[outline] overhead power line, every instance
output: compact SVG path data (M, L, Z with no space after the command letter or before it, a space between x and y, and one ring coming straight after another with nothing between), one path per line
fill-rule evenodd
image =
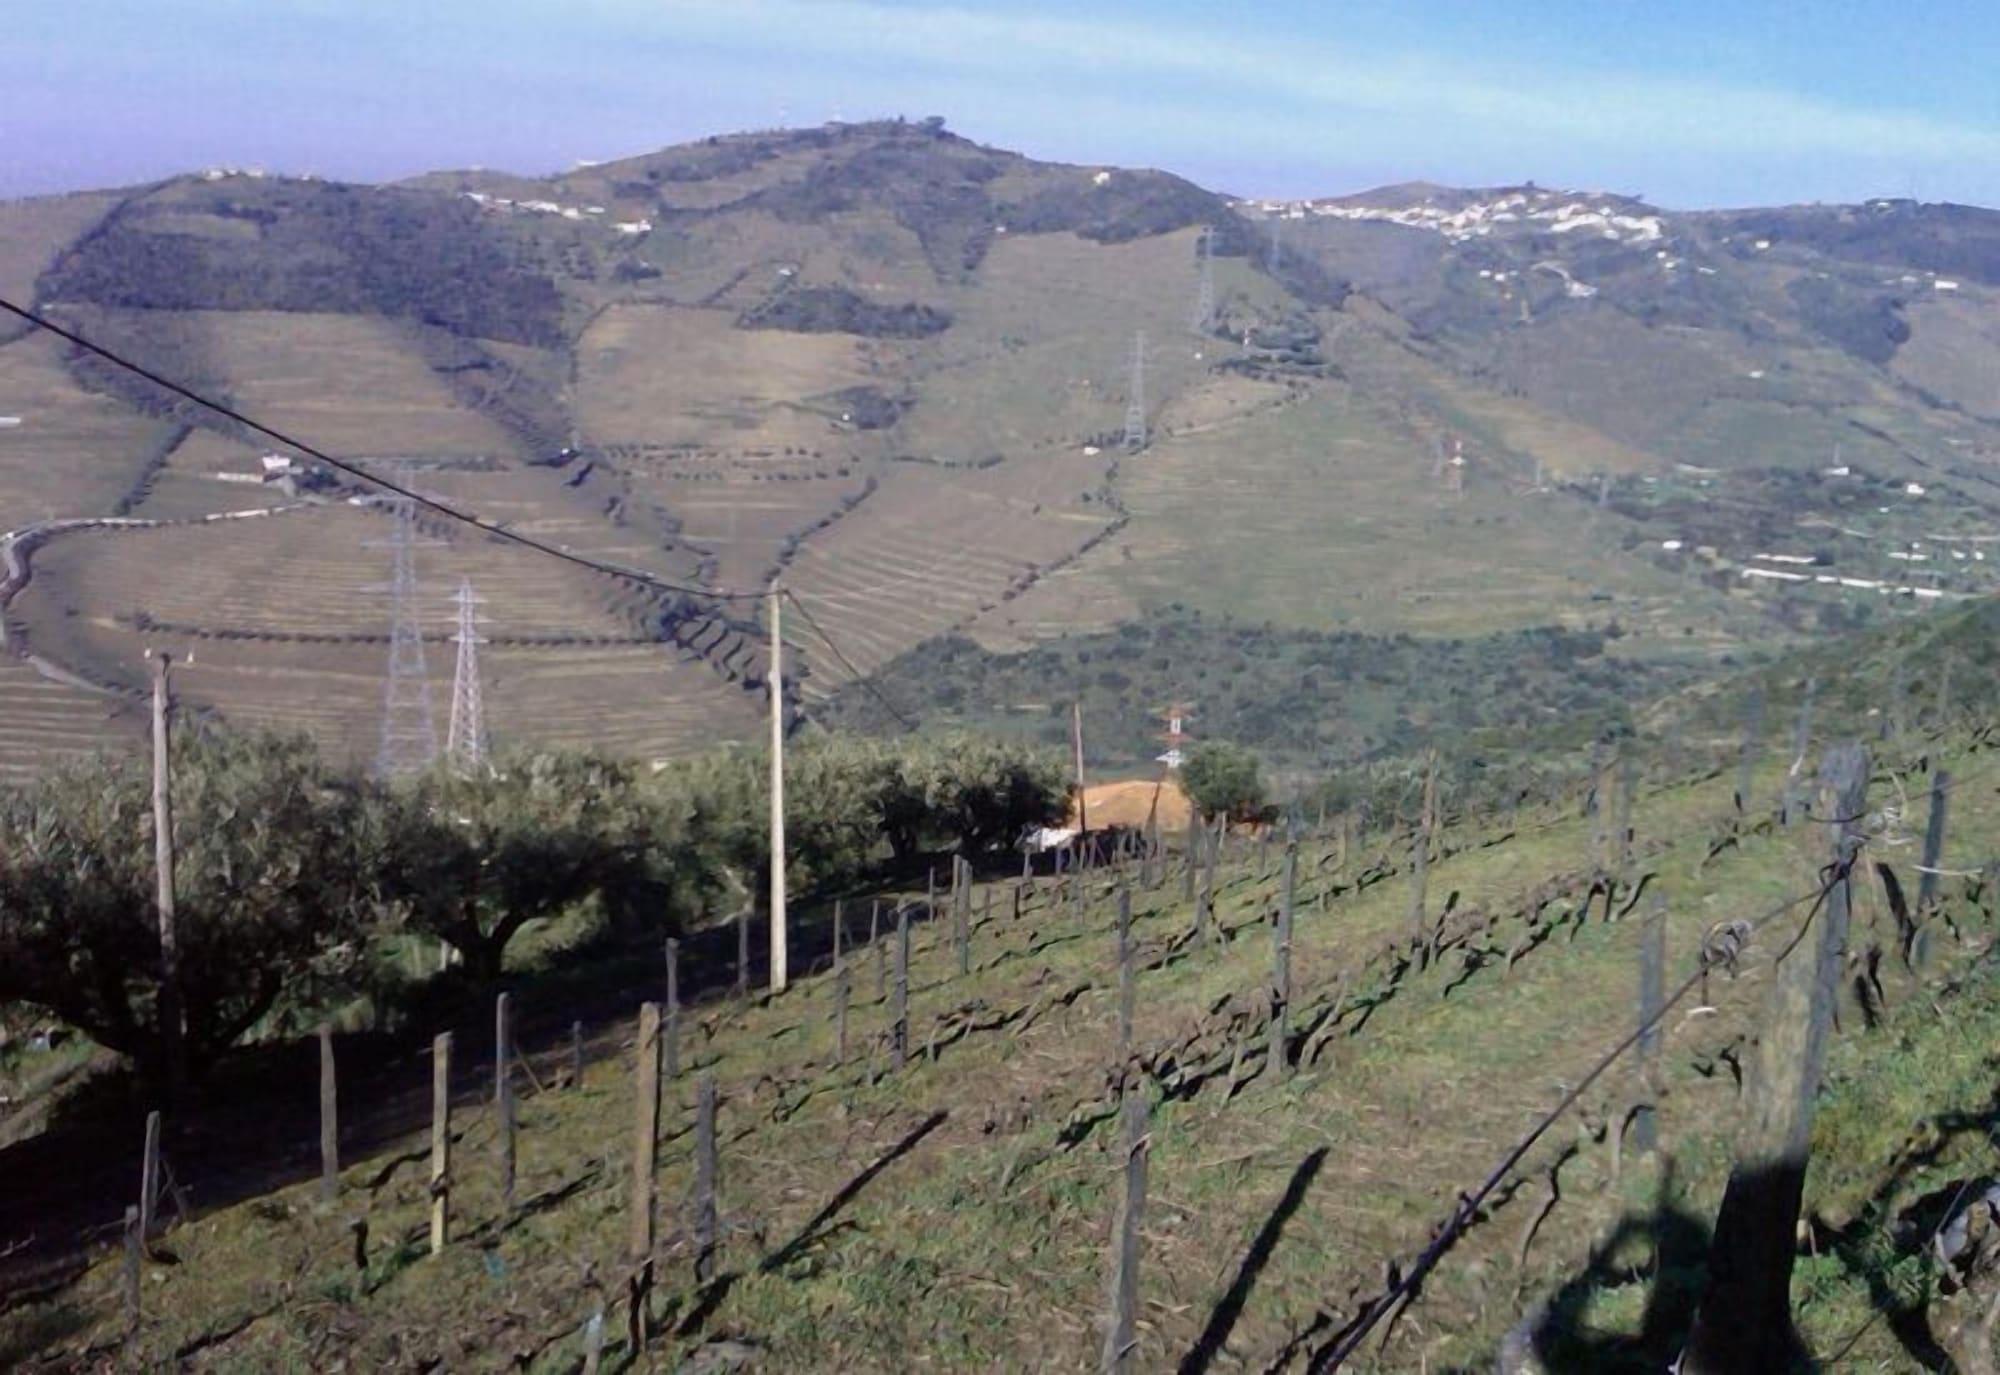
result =
M677 582L643 570L604 562L546 543L370 471L362 465L336 457L170 379L35 312L0 297L1 309L157 386L329 466L374 485L394 495L471 528L595 572L694 597L722 601L750 601L766 594L715 589Z
M328 453L173 380L30 309L0 297L0 309L169 392L344 473L368 482L414 507L421 507L468 527L578 567L660 590L713 601L746 602L763 599L768 593L709 588L678 582L649 572L592 558L529 536ZM861 670L789 588L781 590L840 663L903 727L914 728L916 721L899 709Z
M1789 898L1751 919L1716 925L1704 939L1696 969L1663 999L1658 1009L1605 1053L1575 1085L1518 1140L1475 1190L1461 1194L1450 1215L1436 1228L1428 1245L1332 1342L1309 1358L1308 1369L1318 1375L1340 1369L1378 1324L1415 1295L1440 1260L1477 1216L1479 1208L1550 1128L1580 1100L1590 1087L1694 990L1702 986L1711 969L1730 966L1755 934L1802 904L1811 903L1804 925L1809 928L1831 890L1847 878L1856 860L1852 857L1824 868L1819 888Z

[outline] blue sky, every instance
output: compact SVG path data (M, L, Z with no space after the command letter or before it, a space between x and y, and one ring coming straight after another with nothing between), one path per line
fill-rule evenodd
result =
M902 0L22 0L9 8L0 110L0 197L128 182L219 163L373 180L468 164L542 172L725 130L890 114L941 115L968 136L1050 158L1163 166L1225 191L1271 194L1334 193L1407 178L1476 184L1523 181L1634 192L1674 207L1861 198L1882 194L2000 205L2000 5L1880 0L1301 0L1228 4L1191 0L937 4Z

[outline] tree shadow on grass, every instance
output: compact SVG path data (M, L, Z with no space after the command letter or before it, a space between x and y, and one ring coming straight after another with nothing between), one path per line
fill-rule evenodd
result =
M1710 1238L1709 1222L1682 1205L1675 1188L1671 1161L1664 1163L1654 1206L1649 1212L1625 1215L1607 1239L1594 1250L1583 1270L1566 1281L1542 1306L1527 1335L1534 1356L1548 1375L1583 1375L1587 1372L1666 1370L1680 1350L1700 1295ZM1645 1305L1635 1333L1608 1333L1592 1329L1586 1317L1596 1296L1633 1284L1648 1284ZM1636 1262L1628 1259L1636 1249L1643 1253Z

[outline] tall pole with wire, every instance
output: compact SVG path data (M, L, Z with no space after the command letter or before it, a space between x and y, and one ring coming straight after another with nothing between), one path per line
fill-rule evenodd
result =
M153 813L155 845L157 928L160 985L157 1012L170 1101L177 1103L184 1097L186 1069L176 916L173 836L170 785L170 655L163 651L150 652L152 672Z
M787 984L787 951L783 768L784 703L782 671L781 590L774 579L769 592L770 636L769 663L769 684L771 715L770 840L770 988L773 993L783 992Z

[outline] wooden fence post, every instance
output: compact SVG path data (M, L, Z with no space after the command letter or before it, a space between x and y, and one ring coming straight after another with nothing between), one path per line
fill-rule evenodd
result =
M1125 1375L1136 1368L1134 1359L1139 1288L1139 1264L1146 1195L1148 1152L1148 1105L1143 1091L1126 1094L1123 1107L1123 1131L1125 1155L1123 1200L1113 1232L1108 1324L1100 1368L1104 1375Z
M1196 870L1200 863L1203 845L1206 835L1205 829L1200 820L1198 809L1190 803L1184 846L1186 864L1182 876L1182 901L1192 903L1195 899Z
M712 1072L704 1072L700 1079L697 1120L695 1194L694 1202L695 1278L705 1284L714 1278L717 1247L717 1189L716 1090Z
M319 1113L320 1117L321 1199L330 1203L337 1198L339 1169L337 1080L332 1028L330 1023L322 1022L317 1029L319 1049Z
M511 1031L511 995L503 991L495 999L495 1028L494 1103L496 1115L495 1149L500 1182L502 1216L511 1216L514 1205L516 1153L516 1119L513 1086L513 1047Z
M1794 756L1787 771L1785 791L1781 807L1781 823L1788 826L1795 823L1806 808L1806 789L1805 774L1817 680L1809 676L1806 682L1794 733Z
M1917 925L1910 947L1910 960L1914 968L1922 970L1928 962L1935 923L1930 919L1931 911L1939 900L1939 882L1947 824L1951 777L1947 770L1940 768L1933 771L1915 914Z
M128 1334L136 1334L141 1320L142 1262L145 1244L139 1206L127 1204L124 1217L124 1238L123 1297Z
M835 982L836 1066L844 1066L848 1057L848 1016L850 993L850 976L848 966L843 958L836 956Z
M635 1110L628 1246L628 1255L633 1267L627 1286L627 1334L634 1353L644 1349L650 1340L650 1295L653 1281L656 1210L656 1157L661 1101L661 1010L657 1003L649 1001L641 1005L635 1050Z
M1746 813L1751 805L1753 774L1761 737L1764 700L1761 687L1753 687L1745 705L1735 798L1738 813Z
M1638 996L1640 1080L1648 1101L1640 1106L1633 1120L1635 1149L1648 1155L1657 1151L1659 1097L1661 1085L1658 1063L1663 1034L1658 1022L1664 1002L1665 944L1667 907L1664 893L1656 893L1641 931Z
M1272 998L1268 1068L1274 1077L1281 1077L1288 1071L1287 1042L1288 1011L1291 998L1291 975L1290 968L1298 847L1296 837L1288 841L1283 858L1282 891L1274 931Z
M680 1021L680 1000L678 994L678 966L679 942L677 938L668 937L665 942L666 986L666 1003L663 1026L663 1073L668 1081L677 1080L680 1068L679 1043Z
M159 1110L150 1110L147 1115L144 1128L139 1209L140 1238L142 1245L150 1243L156 1219L160 1178L160 1141L162 1129L162 1119Z
M1635 751L1629 748L1621 752L1618 795L1614 831L1614 863L1612 877L1615 888L1624 888L1631 883L1634 843L1633 814L1635 798L1639 788L1638 766Z
M1129 1059L1131 1052L1136 981L1131 938L1131 895L1129 890L1121 886L1118 894L1117 915L1117 951L1119 970L1119 1001L1118 1006L1119 1050L1121 1065Z
M962 977L970 973L970 942L971 866L961 858L955 857L954 909L955 931L959 972Z
M1935 729L1944 730L1949 724L1951 713L1951 681L1956 655L1948 650L1942 657L1936 705Z
M897 909L896 951L892 1032L892 1067L900 1071L905 1065L908 1046L908 971L910 947L909 914L908 908L905 904Z
M453 1034L446 1031L433 1039L432 1143L430 1185L431 1210L430 1219L430 1250L433 1255L440 1253L449 1242L450 1153L451 1149L450 1121L451 1109L450 1088Z
M1074 920L1078 926L1084 925L1086 920L1088 870L1080 867L1070 875L1071 892Z
M1788 1369L1801 1354L1788 1304L1813 1117L1840 981L1849 921L1850 869L1858 849L1868 776L1868 755L1858 743L1829 748L1821 763L1817 812L1833 830L1833 868L1825 892L1804 919L1812 924L1775 970L1761 1036L1756 1044L1735 1160L1713 1231L1706 1288L1698 1306L1681 1367L1686 1375L1743 1375Z
M1413 951L1427 948L1425 934L1429 853L1430 847L1428 817L1421 819L1412 839L1411 854L1411 886L1408 910L1410 931L1409 942Z
M571 1027L571 1070L569 1087L575 1089L581 1086L584 1066L582 1021L573 1019Z
M636 1044L635 1111L628 1250L629 1258L641 1273L650 1278L655 1229L656 1154L661 1100L660 1096L661 1014L658 1003L648 1001L641 1005Z
M1206 850L1203 876L1202 915L1206 931L1215 944L1221 944L1222 935L1216 909L1216 897L1218 889L1218 868L1227 835L1227 813L1218 814L1215 831L1209 838Z
M871 913L869 929L869 940L875 955L876 990L875 995L878 1004L886 999L887 992L887 952L884 944L879 937L879 900L871 903Z
M740 1004L747 1005L749 997L750 934L749 930L750 908L747 903L737 914L738 949L736 966L735 995Z
M1904 730L1907 706L1907 670L1904 658L1900 654L1893 660L1889 707L1882 715L1880 725L1880 738L1895 748L1900 747Z

